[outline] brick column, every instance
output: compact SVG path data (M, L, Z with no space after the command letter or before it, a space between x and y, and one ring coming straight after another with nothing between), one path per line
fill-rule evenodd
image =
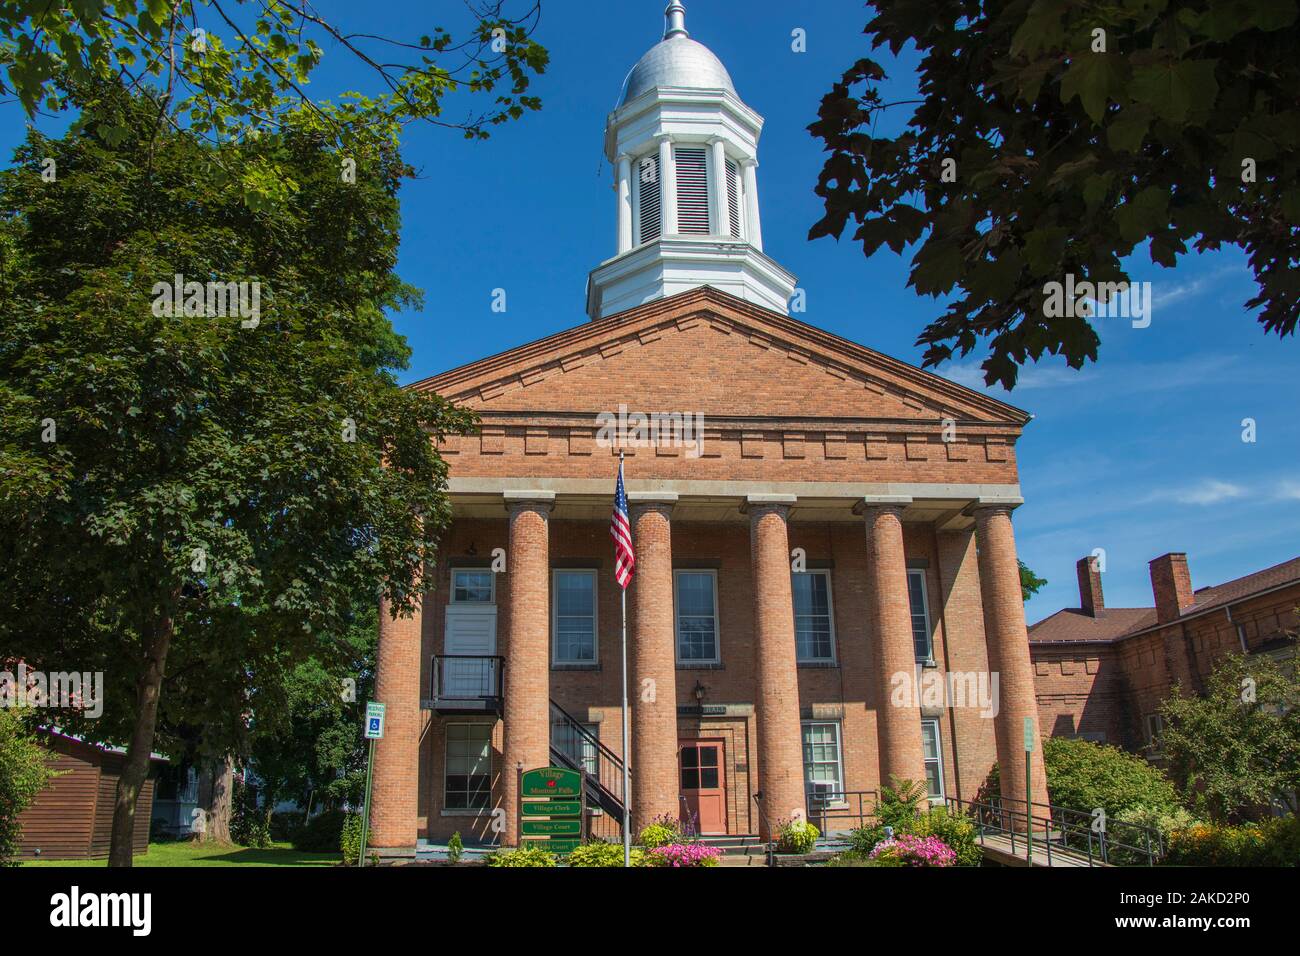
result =
M503 653L504 663L503 763L501 769L501 806L505 811L505 827L501 842L508 847L518 845L518 766L526 771L550 765L549 660L549 636L550 630L549 517L554 493L505 493L509 519L509 535L506 573L509 593L509 611Z
M788 533L788 512L794 496L756 495L748 498L754 590L757 722L760 794L759 815L760 834L764 840L774 838L774 829L780 820L806 814L802 748Z
M974 508L981 593L990 671L999 675L999 697L995 728L1002 794L1010 807L1023 807L1026 773L1023 730L1025 717L1033 719L1036 739L1031 765L1034 802L1047 804L1048 800L1033 674L1029 651L1017 557L1009 505L985 505Z
M911 498L869 499L858 507L865 520L867 551L867 594L875 676L879 774L880 787L892 785L892 777L924 783L926 779L921 728L920 702L916 693L916 658L912 632L902 525L902 511Z
M420 706L420 679L422 648L422 609L417 602L413 616L394 620L389 602L381 599L379 610L379 629L376 660L376 701L385 704L385 737L376 742L368 844L374 848L414 849L418 841L419 738L421 717Z
M654 499L632 494L631 515L637 563L629 595L629 701L631 712L631 813L633 838L649 821L666 813L675 818L680 813L677 757L676 677L671 532L672 502L657 495Z

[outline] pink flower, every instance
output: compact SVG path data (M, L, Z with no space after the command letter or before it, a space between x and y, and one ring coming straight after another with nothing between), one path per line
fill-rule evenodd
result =
M719 849L701 844L688 844L675 843L651 849L649 853L655 865L675 867L688 867L709 866L722 853Z
M919 837L905 834L881 842L868 854L872 860L884 855L893 856L910 866L919 867L945 867L954 866L956 862L956 853L936 836Z

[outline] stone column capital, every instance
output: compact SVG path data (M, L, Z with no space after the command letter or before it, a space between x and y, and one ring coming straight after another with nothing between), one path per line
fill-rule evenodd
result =
M913 498L909 496L881 495L867 495L854 504L853 510L856 515L866 516L883 511L895 513L901 516L906 507L912 504Z
M789 511L797 502L797 496L789 494L753 494L747 496L745 501L741 505L741 513L750 515L751 519L765 513L774 512L788 518Z
M680 496L676 493L650 491L652 492L628 492L627 497L630 511L634 514L639 514L652 511L670 518Z
M554 491L534 490L507 490L502 493L506 509L512 514L524 510L531 510L543 514L549 513L553 508L556 496Z
M1001 514L1009 515L1017 508L1024 503L1024 499L1019 497L981 497L963 509L963 513L978 519L982 516Z

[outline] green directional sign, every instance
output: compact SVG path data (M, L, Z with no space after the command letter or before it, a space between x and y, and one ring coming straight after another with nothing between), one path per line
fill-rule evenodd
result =
M581 796L581 775L576 771L560 768L543 768L525 772L522 776L521 793L522 797L560 797L577 798Z
M574 838L537 838L529 839L525 838L528 845L542 849L552 853L561 855L570 853L581 845L581 840Z
M579 837L581 833L581 819L545 819L527 818L522 821L522 833L526 836L558 836Z
M522 814L526 817L546 816L551 817L579 817L581 813L581 802L576 800L541 800L534 802L526 802L522 804Z

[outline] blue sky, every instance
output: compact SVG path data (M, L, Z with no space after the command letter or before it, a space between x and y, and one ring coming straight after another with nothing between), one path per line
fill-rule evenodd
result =
M1162 269L1140 254L1129 264L1133 279L1152 281L1155 300L1151 327L1133 330L1126 319L1102 319L1100 362L1077 373L1055 359L1025 369L1014 393L991 392L1037 415L1017 447L1025 504L1014 517L1021 557L1051 583L1026 609L1030 622L1078 602L1073 562L1098 547L1106 550L1104 586L1111 607L1151 604L1146 562L1167 551L1187 551L1195 587L1216 584L1300 554L1300 380L1296 341L1266 337L1243 305L1255 288L1242 253L1229 250L1181 260L1176 269ZM393 317L415 352L403 382L412 381L584 322L584 285L588 271L615 251L615 198L602 148L604 122L630 66L661 36L664 0L545 0L537 38L551 52L551 66L534 84L544 109L476 144L427 125L407 129L404 152L420 176L403 187L402 277L426 291L425 309ZM813 190L823 157L807 130L822 96L846 66L869 51L861 31L870 13L854 0L796 4L774 0L687 0L687 29L723 60L742 98L766 118L758 173L765 251L798 276L809 306L801 319L916 365L921 361L914 337L944 306L906 289L908 259L884 250L869 260L850 242L805 239L821 208ZM319 0L316 8L344 29L413 39L437 26L463 26L460 3L408 0L366 4ZM328 46L311 88L321 98L372 85L341 50ZM890 100L913 94L915 57L905 50L897 62L878 52L890 73ZM6 157L22 135L22 116L15 104L0 105L0 147ZM961 383L980 388L976 354L941 371ZM1241 441L1243 418L1257 421L1257 442ZM807 53L792 52L791 31L806 30ZM508 312L492 312L492 292L506 289ZM908 115L900 109L879 132L896 130ZM63 124L41 121L48 133Z

